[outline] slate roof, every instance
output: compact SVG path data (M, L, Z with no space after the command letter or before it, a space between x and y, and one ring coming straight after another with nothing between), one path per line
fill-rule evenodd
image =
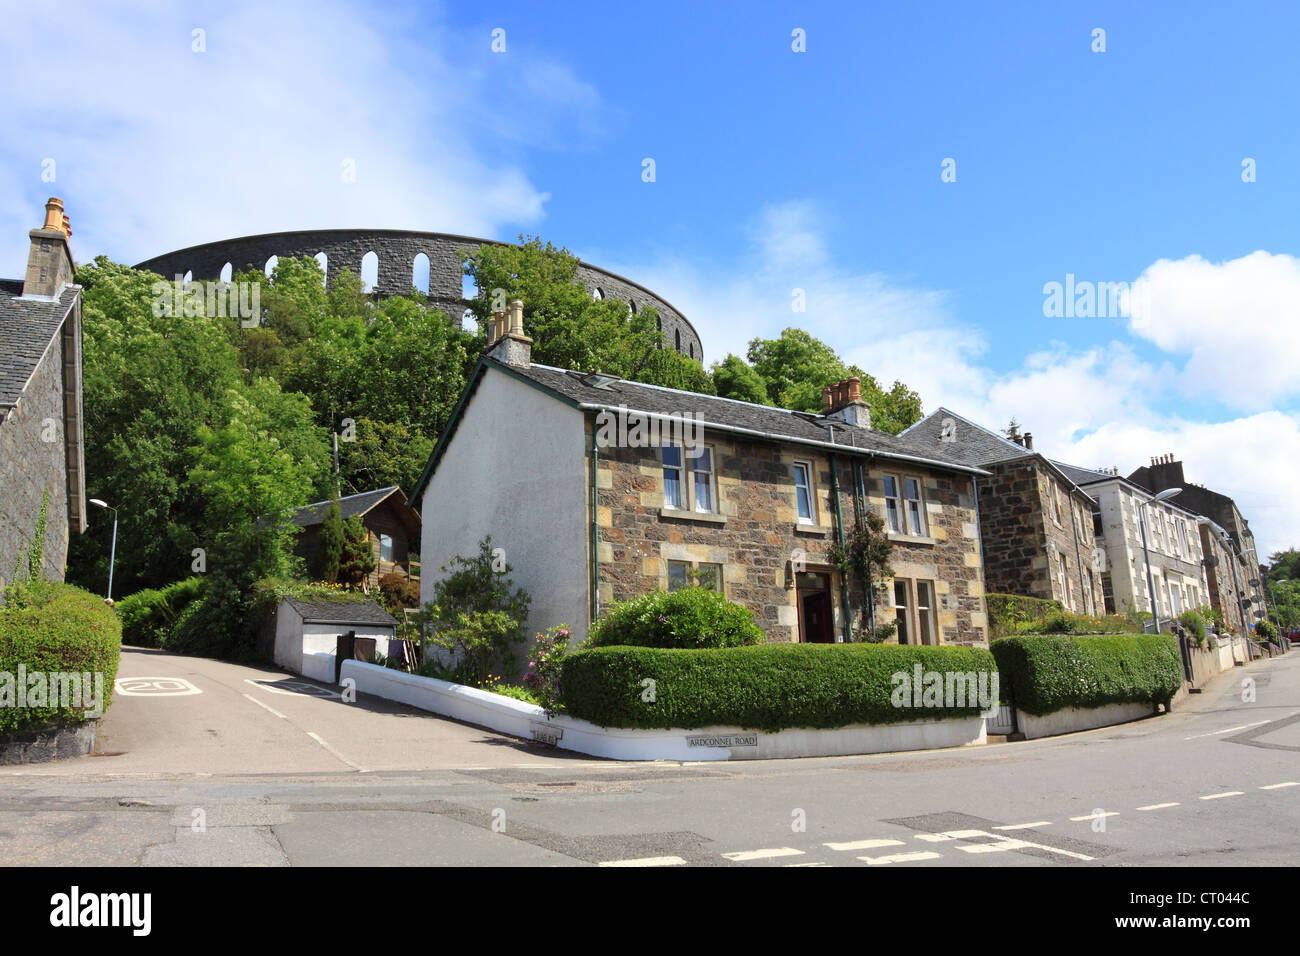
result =
M884 457L915 460L938 467L978 474L986 473L976 465L958 461L944 452L920 442L820 416L674 389L616 379L607 389L586 384L575 372L535 364L527 368L508 366L488 358L484 363L525 378L576 404L616 410L625 405L630 410L667 415L700 415L702 430L754 432L779 439L828 447L839 446L846 452L868 452ZM827 425L832 426L833 440L828 434Z
M22 298L23 282L19 280L0 280L0 409L17 405L24 389L76 300L80 287L66 286L57 299Z
M294 608L302 618L304 623L397 626L396 620L372 600L356 603L348 603L325 601L303 601L293 598L285 598L286 602Z
M342 517L345 520L355 515L364 515L394 492L400 492L399 486L390 486L385 488L339 498ZM304 528L323 523L325 514L331 502L327 500L310 504L294 510L290 517L293 522Z
M1024 457L1033 457L1035 453L984 427L974 423L945 407L941 407L907 429L901 435L914 443L934 450L942 449L944 454L964 463L981 466ZM941 439L944 420L951 418L955 424L954 440L946 443Z
M1123 477L1108 473L1066 464L1059 462L1052 463L1078 485L1083 486L1094 483L1110 480L1118 480L1125 483L1136 484Z

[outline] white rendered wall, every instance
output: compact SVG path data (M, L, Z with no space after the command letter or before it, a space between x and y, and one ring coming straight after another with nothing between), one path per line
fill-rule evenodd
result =
M421 603L432 601L432 584L443 576L439 569L454 556L475 556L481 539L491 534L493 548L502 548L515 586L528 592L532 599L527 636L565 622L573 628L575 642L585 638L588 612L588 543L591 525L583 413L490 366L467 406L453 438L416 506L423 518Z

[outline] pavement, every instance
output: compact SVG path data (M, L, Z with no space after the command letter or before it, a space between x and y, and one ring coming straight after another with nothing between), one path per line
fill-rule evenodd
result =
M347 704L330 688L275 670L124 648L117 696L103 723L95 756L47 764L0 768L0 865L421 865L861 866L876 867L1294 865L1300 858L1300 653L1252 663L1221 675L1166 716L1059 738L946 750L852 757L718 763L614 762L574 755L370 698Z

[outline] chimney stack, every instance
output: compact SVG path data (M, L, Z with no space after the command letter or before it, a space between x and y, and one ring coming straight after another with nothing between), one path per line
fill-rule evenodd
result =
M523 301L515 298L508 303L507 311L495 313L489 329L488 356L505 364L525 368L531 365L531 347L533 340L524 334L523 319Z
M47 202L45 219L42 226L29 232L31 243L23 290L24 297L36 297L57 298L65 287L73 283L75 268L68 242L71 234L69 217L64 213L62 199L52 196Z
M1032 433L1026 432L1023 435L1023 446L1028 450L1033 451L1033 446Z
M827 417L833 417L855 426L870 428L870 407L861 399L860 377L854 376L839 382L822 388L822 414Z

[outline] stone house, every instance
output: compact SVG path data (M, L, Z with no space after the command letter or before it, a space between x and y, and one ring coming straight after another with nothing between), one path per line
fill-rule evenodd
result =
M1250 629L1254 621L1266 617L1267 603L1254 536L1249 524L1231 497L1185 480L1183 463L1170 454L1150 459L1152 464L1137 469L1128 476L1129 480L1154 493L1177 487L1183 489L1176 499L1179 506L1205 518L1218 527L1218 532L1227 536L1226 551L1231 553L1232 561L1220 566L1222 574L1234 573L1229 569L1235 566L1238 581L1233 590L1240 589L1238 610Z
M1093 517L1095 501L1057 465L1034 449L1032 434L1026 433L1018 440L1009 439L942 407L903 432L904 438L930 448L935 455L944 455L985 470L989 476L976 479L985 580L988 591L1060 601L1069 611L1090 615L1104 612L1104 603Z
M369 585L377 588L380 577L393 573L418 579L418 570L414 573L410 562L411 542L418 544L421 532L421 517L408 503L404 494L397 485L339 498L340 510L344 521L354 516L360 516L377 565L368 580ZM319 580L323 573L320 537L325 515L331 502L327 500L300 507L291 513L290 519L301 528L294 553L304 558L310 576Z
M70 226L60 198L48 200L44 225L29 232L31 246L24 280L0 280L0 588L12 582L19 562L23 563L35 539L41 503L47 504L42 576L63 580L70 535L87 530L87 506L84 470L81 313L80 287L73 283L75 268L69 244Z
M1198 523L1204 559L1209 605L1220 613L1230 628L1242 634L1250 630L1254 607L1248 591L1249 569L1235 548L1228 531L1210 518L1200 517Z
M421 555L434 568L456 555L472 555L488 534L532 600L530 630L568 623L577 642L611 602L698 582L751 609L769 641L842 642L860 637L864 619L900 623L899 640L913 643L985 644L987 633L974 480L986 472L930 453L906 439L873 431L855 378L825 390L822 414L807 414L534 364L522 324L522 304L517 301L490 323L488 352L479 362L411 497L425 516ZM888 522L895 577L877 589L851 589L830 560L830 552L867 508ZM422 601L431 599L432 575L424 576Z
M1167 500L1157 502L1150 491L1114 472L1096 471L1058 463L1062 470L1097 500L1097 519L1106 560L1102 572L1108 612L1124 614L1131 610L1150 613L1152 607L1147 575L1147 557L1157 598L1156 607L1161 621L1168 621L1186 610L1210 603L1197 515Z

